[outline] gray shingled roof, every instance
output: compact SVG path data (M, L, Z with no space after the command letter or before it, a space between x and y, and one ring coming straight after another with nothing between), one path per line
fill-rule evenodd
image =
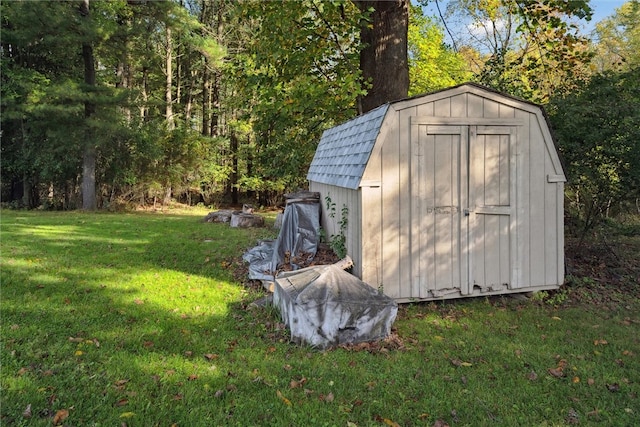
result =
M390 104L385 104L349 121L325 131L321 138L306 178L310 181L352 189L358 189L362 176L379 133L381 126Z

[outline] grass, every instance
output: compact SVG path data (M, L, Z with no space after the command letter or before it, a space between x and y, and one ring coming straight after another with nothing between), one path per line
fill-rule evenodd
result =
M274 232L270 228L243 230L198 221L206 212L106 214L1 211L1 425L138 426L296 425L329 426L412 425L489 426L640 425L640 304L637 293L615 304L591 305L569 303L572 293L554 299L522 301L510 298L475 299L401 306L392 339L382 343L321 351L289 343L287 331L273 308L251 309L248 304L263 295L260 290L239 284L233 275L243 251Z

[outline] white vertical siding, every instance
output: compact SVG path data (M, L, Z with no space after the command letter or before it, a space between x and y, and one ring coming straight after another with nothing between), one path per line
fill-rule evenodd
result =
M329 243L331 236L340 234L340 227L339 223L342 218L342 209L345 205L348 209L347 218L347 228L345 233L347 254L354 260L354 272L359 278L362 273L362 232L361 221L362 215L359 191L316 182L310 182L310 191L315 191L320 193L320 200L322 212L321 219L321 224L325 234L325 238ZM327 196L335 206L335 210L333 213L333 219L327 208Z
M465 280L474 275L482 277L481 282L499 287L509 282L509 291L547 289L562 283L564 274L563 191L563 174L542 114L533 105L470 86L391 104L362 176L361 189L351 190L311 182L311 191L320 191L323 205L323 225L329 235L339 233L339 221L343 204L349 207L347 248L355 263L354 272L371 286L383 288L386 294L400 301L416 299L435 299L439 282L462 283L459 294L446 293L445 297L466 296L474 291ZM467 182L473 176L482 177L482 203L484 214L469 216L479 231L467 238L466 229L434 221L455 221L450 217L425 215L429 207L462 205ZM471 148L455 143L452 135L443 132L436 137L428 134L428 125L411 125L412 116L468 129L483 128L482 144ZM335 219L327 218L325 198L328 194L336 206ZM483 249L473 258L466 259L463 248L481 244ZM464 166L468 163L483 168L468 175Z

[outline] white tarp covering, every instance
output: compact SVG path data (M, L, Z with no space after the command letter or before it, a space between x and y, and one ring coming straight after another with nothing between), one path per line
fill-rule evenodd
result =
M279 234L275 241L262 241L255 247L249 250L243 255L243 259L249 263L249 278L253 280L272 281L280 268L286 265L295 270L300 268L299 263L303 265L312 259L316 254L319 242L320 216L319 193L307 192L300 192L286 195L287 201Z
M291 329L291 340L300 344L305 343L318 348L325 348L345 343L353 343L377 340L388 336L397 314L397 303L393 300L339 267L335 265L326 265L305 268L297 271L282 273L276 279L273 302L279 308L283 321Z

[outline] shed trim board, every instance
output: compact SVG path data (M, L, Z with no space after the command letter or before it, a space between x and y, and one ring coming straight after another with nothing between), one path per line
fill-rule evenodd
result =
M434 93L390 103L326 131L322 136L307 176L311 190L320 192L323 198L335 204L334 216L323 203L322 225L328 238L338 233L341 209L348 211L346 241L347 251L354 261L354 275L400 302L524 292L558 288L564 279L563 189L566 179L544 114L540 106L472 84L465 84Z

